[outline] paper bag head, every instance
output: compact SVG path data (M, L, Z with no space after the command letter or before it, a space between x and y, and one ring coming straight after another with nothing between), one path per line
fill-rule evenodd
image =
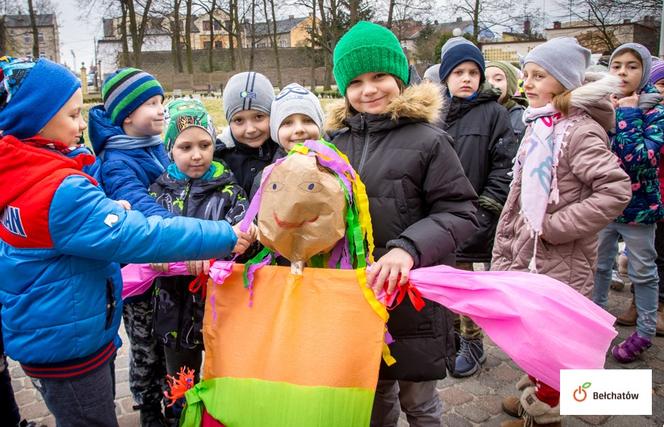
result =
M263 245L280 254L292 262L307 261L315 255L330 251L345 234L346 199L340 182L331 172L318 165L316 157L298 154L290 156L275 166L267 179L262 185L263 191L258 217L258 239Z

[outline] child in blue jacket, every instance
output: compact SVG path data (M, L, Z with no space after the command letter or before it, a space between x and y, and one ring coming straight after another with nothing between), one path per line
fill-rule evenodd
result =
M228 223L184 218L149 218L107 197L93 178L81 170L95 160L89 155L67 156L76 149L86 125L80 115L83 103L79 80L67 69L46 59L33 62L4 57L0 61L0 130L0 276L0 298L3 338L7 355L20 363L60 425L117 426L114 404L113 360L121 342L117 333L120 321L122 280L118 263L175 261L227 256L233 249L241 253L249 243L249 235L233 230Z
M160 136L164 127L163 88L153 76L137 68L123 68L106 78L102 88L103 105L93 107L89 112L90 136L94 150L101 162L99 175L103 189L110 198L126 200L137 210L147 216L156 215L167 218L174 215L154 201L147 190L166 169L169 161ZM132 395L141 412L141 424L145 427L163 424L162 409L163 391L165 387L165 361L162 348L152 333L153 304L150 291L126 300L123 313L124 324L131 345L129 382Z

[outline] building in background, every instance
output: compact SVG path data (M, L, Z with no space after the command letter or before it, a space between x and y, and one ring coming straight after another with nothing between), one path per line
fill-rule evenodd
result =
M313 18L310 16L296 18L294 15L290 15L288 19L278 20L276 22L277 46L282 48L295 47L310 46L310 34L313 22ZM251 48L252 42L256 48L263 48L272 47L273 33L273 21L255 23L252 33L251 23L245 23L244 27L243 48Z
M5 15L0 18L0 47L3 55L5 54L17 57L32 57L33 49L33 33L29 15ZM60 46L58 25L54 14L38 14L35 16L37 25L40 57L44 57L59 63L60 61Z

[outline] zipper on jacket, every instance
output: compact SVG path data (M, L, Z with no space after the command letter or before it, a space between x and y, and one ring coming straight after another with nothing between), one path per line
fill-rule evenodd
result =
M151 149L148 149L148 152L150 156L154 162L158 167L162 173L166 170L165 168L160 162L156 156Z
M364 114L361 114L362 120L362 125L364 132L364 144L360 161L358 168L358 173L362 177L362 173L368 151L369 139L369 134Z
M192 184L193 179L189 179L186 185L183 200L183 209L182 216L188 216L187 208Z

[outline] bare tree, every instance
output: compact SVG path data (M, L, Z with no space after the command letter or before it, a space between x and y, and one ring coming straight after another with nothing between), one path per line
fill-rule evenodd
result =
M277 85L280 89L282 87L282 83L279 53L278 39L276 17L274 5L274 0L269 0L270 5L272 14L268 15L268 8L267 6L268 0L263 0L264 10L266 18L266 24L268 32L268 38L271 38L271 44L273 48L274 55L277 71ZM271 22L272 28L270 28L270 19L266 17L271 16L272 20Z
M140 67L141 61L141 52L146 30L148 25L151 5L152 5L152 0L146 0L143 9L140 14L137 14L134 0L120 0L124 3L123 16L124 21L129 20L129 32L131 36L132 45L133 61L134 66ZM123 21L123 27L125 27L125 36L126 34L126 27ZM140 16L140 21L136 21L138 16Z
M192 24L192 0L185 0L185 6L186 10L185 19L185 55L186 59L187 71L189 74L193 74L193 69L192 48L191 44Z
M250 34L251 43L250 50L250 56L249 69L254 69L255 45L256 45L255 38L256 40L255 21L256 17L255 12L256 4L256 0L251 0L251 11Z
M33 58L38 59L40 56L39 46L39 42L38 35L39 35L37 26L35 9L34 9L32 0L28 0L28 4L30 20L33 41L32 52ZM74 69L77 64L73 64Z

